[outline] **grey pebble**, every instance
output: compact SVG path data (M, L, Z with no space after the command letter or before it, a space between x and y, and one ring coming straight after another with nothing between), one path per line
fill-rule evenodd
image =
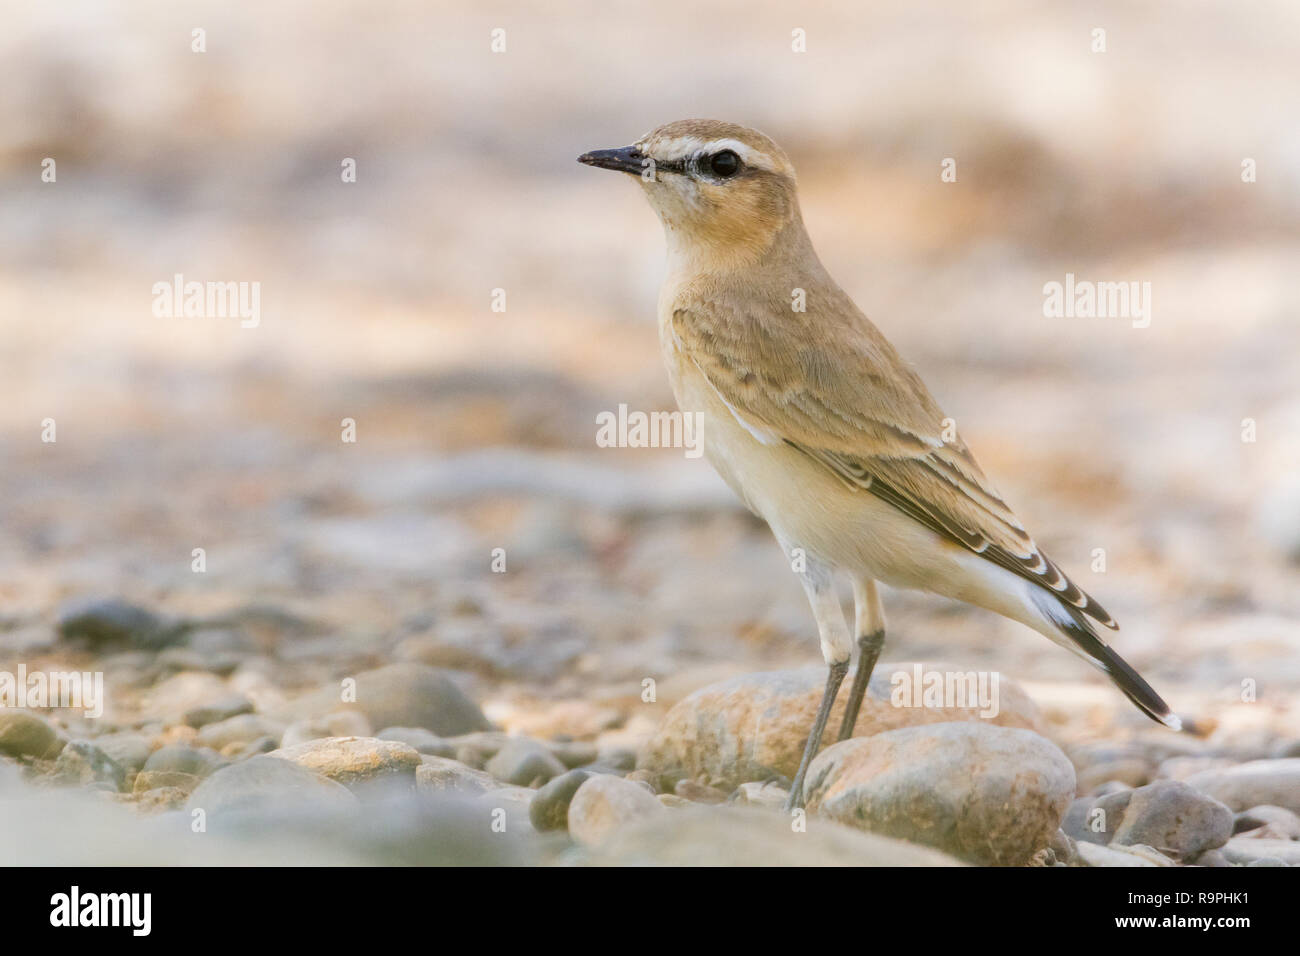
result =
M591 764L598 760L598 750L594 743L577 741L550 742L549 747L551 751L564 766L571 769Z
M273 737L278 741L284 733L283 725L266 717L252 713L243 713L210 723L200 729L195 738L195 743L221 752L233 745L245 745L264 737Z
M398 663L356 675L356 698L354 707L365 715L373 727L420 727L444 737L491 729L491 725L478 706L442 671L422 664ZM338 687L327 687L322 690L326 700L338 701Z
M0 709L0 754L16 757L27 757L39 759L54 759L64 747L66 739L54 726L43 718L24 710Z
M142 771L164 771L185 773L200 777L205 777L225 765L226 761L216 751L177 744L163 747L151 754L144 764Z
M592 776L591 772L581 769L573 769L551 780L537 791L530 804L529 813L532 824L537 831L567 830L569 806L575 793L582 784Z
M1220 850L1216 849L1208 850L1201 854L1193 861L1196 866L1218 868L1231 867L1232 863L1226 858Z
M1257 831L1267 829L1270 837L1294 840L1300 839L1300 816L1285 808L1268 805L1259 805L1236 815L1233 834L1254 833L1265 835Z
M116 598L90 598L68 602L57 613L56 626L62 638L84 640L97 647L105 645L124 645L149 650L157 650L174 643L184 635L185 627L183 622L165 618L147 609Z
M104 734L94 738L93 742L128 774L136 773L143 767L151 752L149 741L144 735L128 732Z
M388 727L375 735L378 739L395 741L405 743L421 753L446 758L454 758L457 747L449 741L423 728L407 727Z
M1226 806L1179 781L1159 781L1129 792L1124 800L1119 819L1111 822L1115 832L1110 843L1130 846L1143 844L1174 852L1182 856L1194 856L1206 850L1222 846L1232 834L1233 814Z
M527 786L538 781L545 782L564 773L566 768L543 743L526 738L518 738L508 742L485 764L484 769L498 779L517 786Z
M254 816L311 811L347 811L359 806L359 801L346 787L289 761L269 756L257 756L217 770L193 791L187 805L190 810L203 809L211 820L225 815Z
M233 696L209 704L190 709L183 716L184 723L195 728L200 728L244 714L251 714L254 709L253 703L244 696Z
M64 748L55 762L54 775L60 783L91 787L96 786L118 792L125 788L126 772L107 753L95 744L87 741L71 741Z

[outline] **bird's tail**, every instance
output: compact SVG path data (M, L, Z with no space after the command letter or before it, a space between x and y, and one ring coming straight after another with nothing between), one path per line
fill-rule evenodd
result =
M1120 690L1144 713L1153 720L1176 731L1184 729L1183 722L1139 674L1098 636L1085 616L1079 609L1063 602L1044 590L1035 588L1032 598L1038 608L1069 642L1062 643L1108 675Z

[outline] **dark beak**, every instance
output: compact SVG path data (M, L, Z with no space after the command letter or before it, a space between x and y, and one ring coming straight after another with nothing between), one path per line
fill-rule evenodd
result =
M579 162L590 166L640 175L643 169L644 156L633 146L592 150L578 157Z

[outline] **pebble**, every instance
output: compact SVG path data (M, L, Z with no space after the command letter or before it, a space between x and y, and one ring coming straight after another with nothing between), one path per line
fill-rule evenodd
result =
M552 739L585 740L623 725L626 719L620 710L606 705L582 699L571 699L559 701L550 701L545 709L528 713L516 714L512 720L512 728L519 733L539 739Z
M315 740L273 751L267 756L288 761L349 787L378 780L389 779L405 780L414 783L417 770L421 765L421 756L411 747L399 742L359 737L341 737Z
M536 791L523 787L507 786L496 788L476 798L476 802L487 807L497 820L504 813L505 833L536 833L530 819L530 807Z
M181 622L167 619L147 609L116 598L89 598L66 603L56 614L56 628L64 639L83 639L97 647L123 645L149 650L157 650L176 642L184 635L185 627Z
M183 720L189 726L200 728L244 714L251 714L254 709L253 702L242 696L232 696L193 708L184 713Z
M1088 867L1156 867L1157 863L1141 855L1129 852L1129 848L1113 848L1088 842L1077 842L1075 863Z
M372 727L419 727L444 737L491 729L491 725L476 703L469 698L439 669L416 663L398 663L355 675L355 703L341 703L341 685L325 686L307 702L307 707L318 708L318 714L343 710L355 710L365 715Z
M598 747L596 763L613 768L621 772L627 772L637 769L638 751L632 748L613 746Z
M1186 782L1190 785L1225 804L1233 811L1243 811L1255 806L1268 805L1281 807L1300 814L1300 757L1272 760L1255 760L1224 769L1207 770L1188 777Z
M595 743L576 741L554 742L548 745L555 757L567 768L571 769L595 763L598 759L599 753Z
M1074 767L1056 745L1032 731L972 722L958 722L898 729L838 743L819 754L810 767L807 780L807 809L826 818L874 832L920 843L984 865L1023 864L1053 839L1075 791Z
M765 807L771 809L783 809L788 797L788 790L772 783L754 782L748 782L740 785L732 796L731 801L739 805Z
M1106 829L1109 822L1103 810L1101 814L1095 813L1099 797L1089 795L1072 801L1061 822L1061 829L1071 839L1105 846L1109 841L1112 832Z
M184 745L167 745L153 752L145 762L141 772L152 771L166 771L179 772L203 778L228 763L220 755L211 749L191 747Z
M1157 778L1186 781L1190 777L1204 771L1229 768L1235 765L1234 761L1223 757L1203 756L1176 756L1162 761L1157 768Z
M1144 844L1175 853L1181 857L1192 857L1204 851L1222 846L1232 836L1233 814L1226 806L1180 781L1162 781L1104 799L1097 804L1106 806L1108 828L1113 834L1109 842L1111 846Z
M498 731L480 731L454 736L447 741L457 748L470 748L483 754L486 760L493 756L507 743L513 739L518 739L506 733Z
M468 766L455 760L434 755L422 754L420 766L416 770L417 787L422 790L441 792L453 792L476 795L500 788L500 783L491 775Z
M232 743L222 750L223 756L227 756L234 760L240 760L260 754L267 754L279 748L281 743L275 736L263 736L244 744Z
M152 741L152 746L159 747L174 745L178 744L189 745L195 741L198 733L196 729L184 724L176 724L166 728L154 737Z
M135 807L141 812L147 814L154 814L179 809L185 805L193 788L185 789L177 787L164 786L135 793Z
M1285 739L1277 742L1269 755L1272 759L1295 758L1300 757L1300 738L1294 739Z
M614 832L599 846L578 848L571 857L572 862L583 865L715 867L721 865L744 867L876 866L887 867L911 866L925 867L962 865L958 860L930 848L856 830L827 820L808 818L806 832L795 831L788 817L752 807L707 807L695 806L669 812L660 810Z
M636 821L665 812L664 808L650 791L639 784L609 775L593 775L580 784L570 802L567 816L569 833L576 842L590 846L598 845L616 831Z
M1288 865L1300 865L1300 842L1294 841L1257 838L1246 836L1235 836L1220 849L1224 856L1231 864L1249 864L1253 861L1264 859L1279 860Z
M1077 788L1080 793L1091 793L1104 784L1117 781L1129 787L1139 787L1149 782L1153 774L1153 768L1144 749L1135 743L1127 746L1101 743L1077 746L1070 749L1068 755L1076 768Z
M147 718L159 719L169 724L178 724L193 733L197 730L181 720L183 715L197 706L229 698L229 689L224 679L213 674L201 671L181 671L153 685L141 701L141 715Z
M133 792L139 794L158 789L175 789L189 793L196 789L202 781L202 777L195 774L169 770L143 770L136 774L133 784Z
M203 809L210 818L226 815L316 811L327 813L351 810L357 806L357 799L346 787L290 761L270 756L257 756L218 770L200 784L191 795L187 805L187 810Z
M402 727L388 727L374 735L380 739L396 741L412 746L418 753L448 758L454 757L456 747L450 742L422 728Z
M66 739L54 726L44 719L25 710L13 709L0 709L0 753L12 757L28 757L38 759L55 759L66 744Z
M489 751L467 744L455 747L454 759L466 765L479 770L483 769L492 755Z
M615 775L623 776L628 780L644 786L653 793L659 792L658 786L659 780L658 775L646 770L636 770L625 774L614 771Z
M542 629L538 641L516 641L491 624L479 622L456 624L448 622L439 627L436 634L408 638L396 648L396 657L444 668L474 672L489 677L551 683L585 650L586 642L582 636L571 633L571 629ZM519 539L514 538L515 547L521 547Z
M1162 853L1154 847L1144 844L1111 844L1110 848L1127 852L1147 860L1158 866L1167 867L1177 866L1177 862L1169 856Z
M578 769L573 769L553 778L536 792L530 805L530 819L534 828L539 831L566 830L568 825L568 812L573 796L582 784L592 776L589 771Z
M1145 761L1137 758L1122 759L1091 764L1078 771L1077 789L1081 792L1088 793L1096 791L1103 787L1117 783L1128 788L1140 787L1148 782L1152 776L1152 770Z
M372 736L371 723L365 715L357 711L340 711L317 717L292 722L284 731L281 737L281 746L288 747L322 738L352 736L365 737Z
M1058 829L1049 846L1058 862L1068 864L1076 854L1076 842L1062 830Z
M796 670L747 674L704 687L674 705L638 756L637 767L654 771L664 778L661 788L671 790L677 779L690 778L730 791L744 782L780 777L789 780L794 776L825 685L825 668L813 667ZM1040 714L1022 690L1009 680L1002 680L999 688L1000 708L997 717L983 721L972 708L895 707L890 699L890 675L897 671L911 671L912 664L879 665L857 720L855 736L865 737L906 726L973 720L1006 727L1037 728L1043 724ZM847 696L839 696L826 730L825 744L834 743Z
M525 738L512 740L500 749L486 764L484 769L495 777L508 783L520 786L540 785L564 773L567 768L544 744Z
M285 729L281 724L266 717L249 712L208 723L200 728L194 740L198 745L222 751L233 745L243 746L264 737L272 737L278 741Z
M151 752L148 739L139 734L126 732L101 734L93 740L94 744L110 757L127 774L137 773L143 767Z
M674 794L681 798L695 803L714 804L719 804L727 801L728 795L719 789L687 779L678 781L674 789Z
M84 741L71 741L62 750L55 763L53 775L61 784L94 787L119 792L125 788L126 771L95 743Z
M1300 840L1300 816L1285 808L1267 805L1260 805L1238 814L1235 819L1233 833L1253 836L1289 840Z

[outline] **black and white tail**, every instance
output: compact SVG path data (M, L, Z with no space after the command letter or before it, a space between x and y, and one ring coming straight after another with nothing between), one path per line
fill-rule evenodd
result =
M1073 605L1064 603L1048 592L1035 588L1031 596L1035 604L1069 641L1072 649L1105 673L1130 700L1151 719L1174 730L1184 730L1183 722L1141 676L1097 635L1083 611Z

